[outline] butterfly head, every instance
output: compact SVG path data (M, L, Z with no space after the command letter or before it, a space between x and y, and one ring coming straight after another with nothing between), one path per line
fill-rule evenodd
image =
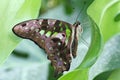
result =
M77 20L73 25L73 26L78 27L80 24L79 20L78 22Z

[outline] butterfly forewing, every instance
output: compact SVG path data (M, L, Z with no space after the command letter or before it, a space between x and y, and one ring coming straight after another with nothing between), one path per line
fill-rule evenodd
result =
M70 24L66 22L58 20L52 19L37 19L33 20L25 21L23 22L18 24L13 27L13 32L17 35L23 38L29 39L35 42L37 45L45 50L48 56L48 59L52 61L51 62L54 68L56 73L59 74L63 72L64 71L65 71L69 70L71 61L71 54L72 54L74 58L76 55L76 51L78 43L76 42L78 42L76 36L77 34L75 30L76 30L78 26ZM75 49L72 48L76 47L75 48Z

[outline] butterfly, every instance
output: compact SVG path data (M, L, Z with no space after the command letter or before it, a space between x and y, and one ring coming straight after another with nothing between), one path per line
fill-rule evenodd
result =
M78 34L82 32L82 29L80 25L80 22L77 21L73 24L71 24L67 22L59 20L53 19L34 19L26 21L17 24L13 27L12 31L18 36L22 38L29 39L36 43L40 48L44 49L47 54L48 59L50 60L53 67L55 71L55 75L57 75L69 70L72 58L72 57L74 58L76 57L76 53L78 44Z

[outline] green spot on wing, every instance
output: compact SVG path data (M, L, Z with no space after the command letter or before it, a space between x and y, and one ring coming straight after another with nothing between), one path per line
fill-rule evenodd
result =
M52 36L56 36L58 33L59 32L54 32Z
M42 36L45 32L45 30L42 30L39 32Z
M70 36L71 32L68 26L69 25L65 25L66 29L66 32L67 40Z
M66 31L66 43L68 43L69 38L71 34L71 30L69 29L68 25L65 25L66 29L65 33Z
M55 25L54 27L54 31L56 29Z
M63 28L61 26L60 31L63 31Z
M68 29L66 29L66 34L68 39L69 37L71 33L72 32Z
M62 26L62 22L60 22L59 26Z
M50 36L52 32L50 31L49 30L46 34L47 37L51 37Z

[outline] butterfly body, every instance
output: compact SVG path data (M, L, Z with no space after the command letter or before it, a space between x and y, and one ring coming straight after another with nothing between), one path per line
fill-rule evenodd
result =
M33 19L35 20L30 20L22 22L18 24L13 27L13 32L17 35L23 38L29 39L33 41L40 47L44 49L48 56L48 58L51 62L55 70L56 74L59 74L63 72L64 71L68 71L70 67L71 59L72 55L74 57L76 57L76 53L78 44L78 28L82 29L78 21L74 24L73 25L69 23L63 21L52 19Z

